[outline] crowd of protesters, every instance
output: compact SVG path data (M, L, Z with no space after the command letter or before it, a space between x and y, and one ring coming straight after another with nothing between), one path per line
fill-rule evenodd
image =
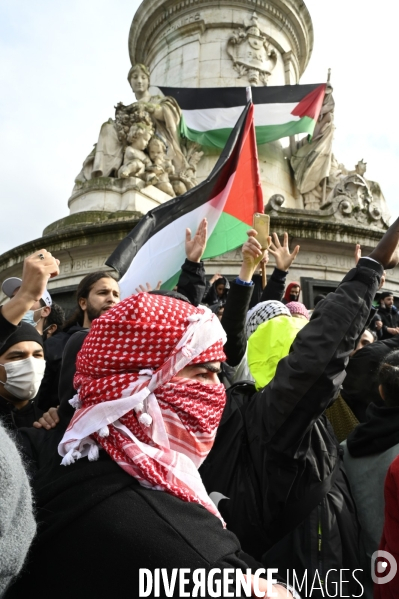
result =
M290 249L288 236L271 235L268 251L262 251L254 230L249 231L238 276L231 280L219 273L208 279L201 259L206 247L207 223L203 220L194 236L186 235L186 257L176 289L167 291L142 283L133 295L121 301L118 283L110 271L96 271L83 278L76 289L76 309L67 317L46 288L49 280L59 274L59 262L45 248L25 259L22 276L3 280L2 291L9 298L0 309L0 596L19 598L35 592L47 597L179 596L170 586L174 569L204 572L221 585L218 594L207 585L202 596L242 596L235 582L240 571L251 596L302 597L399 597L399 574L379 585L376 552L383 549L399 562L399 315L392 292L382 289L386 270L399 263L399 218L367 258L355 247L355 264L334 292L315 297L312 307L302 304L300 283L286 279L300 246ZM152 594L139 595L141 569L151 573L164 569ZM257 270L272 258L276 264L264 288ZM191 597L199 583L194 576L185 587ZM267 571L274 568L274 585L267 586Z

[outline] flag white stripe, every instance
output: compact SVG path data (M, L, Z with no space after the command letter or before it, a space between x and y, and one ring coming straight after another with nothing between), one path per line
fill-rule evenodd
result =
M219 195L213 199L212 205L208 202L178 218L149 239L140 249L137 253L125 274L119 282L122 300L123 299L137 292L135 290L140 284L144 285L148 282L152 287L156 286L158 281L166 282L172 276L179 271L185 259L185 229L189 227L194 234L201 220L206 217L208 221L208 238L212 234L227 200L234 178L235 172L230 177L226 186Z
M228 128L233 128L245 106L238 106L238 107L183 110L184 120L187 127L194 130L202 132L213 130ZM255 126L265 126L280 125L288 122L299 121L301 117L290 114L299 103L278 103L274 104L254 104L254 118Z

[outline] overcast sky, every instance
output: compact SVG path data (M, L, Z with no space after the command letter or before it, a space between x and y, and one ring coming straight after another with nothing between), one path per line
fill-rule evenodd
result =
M82 163L97 139L100 125L114 114L114 107L119 100L129 104L133 99L126 77L130 64L127 46L129 27L139 2L134 0L3 0L0 4L0 184L1 193L0 253L41 236L43 228L52 222L68 215L67 201ZM313 53L308 69L302 79L303 83L325 81L328 67L332 68L332 80L336 105L334 154L350 169L362 158L368 162L367 177L380 183L392 214L397 214L399 206L396 196L396 174L398 170L399 142L397 132L397 48L396 1L386 0L380 5L371 0L305 0L314 24L315 41Z

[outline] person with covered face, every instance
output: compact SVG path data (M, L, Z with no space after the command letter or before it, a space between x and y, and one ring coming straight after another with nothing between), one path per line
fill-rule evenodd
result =
M29 324L22 322L12 335L10 335L0 348L0 415L5 426L10 429L17 429L24 426L32 426L33 422L42 416L42 411L38 409L35 399L39 389L45 370L45 363L42 336Z
M272 563L281 570L295 570L297 577L320 581L319 589L311 595L316 597L331 596L340 580L339 571L345 569L353 573L361 567L358 524L355 507L341 459L341 450L324 413L338 395L349 357L365 327L384 269L398 264L399 218L390 228L368 258L361 258L356 267L349 272L335 291L318 304L310 320L296 336L290 348L268 380L260 381L259 391L247 381L236 384L227 391L227 402L213 448L200 470L208 492L219 499L218 507L228 526L238 537L244 550L265 563ZM246 265L246 272L241 271L240 278L249 282L262 254L260 244ZM341 596L355 596L362 592L359 584L353 577L341 586ZM226 303L224 316L234 308L237 290L233 285ZM248 287L239 289L241 296L246 291L248 306L252 290ZM267 349L263 359L267 361Z
M21 457L13 441L13 434L9 435L2 425L2 418L0 417L0 574L0 596L2 596L14 577L17 576L22 567L31 542L36 531L30 486ZM28 326L35 335L34 343L30 347L40 351L39 335L32 326L19 324L22 318L42 296L49 278L57 275L59 271L59 261L53 258L50 253L43 249L25 259L20 287L12 299L0 308L0 349L3 367L0 366L0 385L3 389L0 395L15 399L15 394L21 395L22 370L26 372L26 366L18 368L10 355L11 345L7 348L8 341L15 332ZM25 339L22 343L25 349L29 350L29 340ZM22 361L22 356L14 354L17 363ZM19 343L15 346L21 348L21 338Z
M24 445L33 466L33 483L36 496L39 531L29 557L29 566L8 593L6 597L18 597L37 591L42 596L60 598L117 595L138 595L141 569L167 568L169 574L173 568L203 569L207 576L215 568L222 579L225 569L235 570L230 576L235 579L237 570L256 569L261 565L242 552L236 537L226 529L222 517L204 488L198 469L211 449L225 404L225 390L217 375L225 355L223 349L225 334L217 317L206 307L197 307L159 294L141 293L126 299L94 321L78 356L75 383L77 394L71 402L77 410L64 435L58 428L51 431L27 429L23 432ZM277 597L287 597L286 588L276 584L273 589ZM82 566L76 568L76 556L81 554ZM43 588L43 564L46 564L46 583ZM161 587L160 597L167 596Z
M301 289L300 283L296 282L292 282L287 285L282 302L286 304L290 302L298 302Z

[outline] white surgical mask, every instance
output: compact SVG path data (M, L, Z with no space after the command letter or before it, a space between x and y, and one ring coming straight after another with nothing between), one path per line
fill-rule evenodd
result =
M46 360L31 357L22 360L0 364L6 371L7 381L4 383L0 381L8 392L17 398L23 400L29 400L36 396L43 378L45 369Z
M41 319L40 318L38 322L35 322L34 318L34 314L36 311L40 311L44 308L38 308L40 309L32 310L28 310L25 314L22 319L22 321L27 323L33 326L34 327L36 327L38 323Z

